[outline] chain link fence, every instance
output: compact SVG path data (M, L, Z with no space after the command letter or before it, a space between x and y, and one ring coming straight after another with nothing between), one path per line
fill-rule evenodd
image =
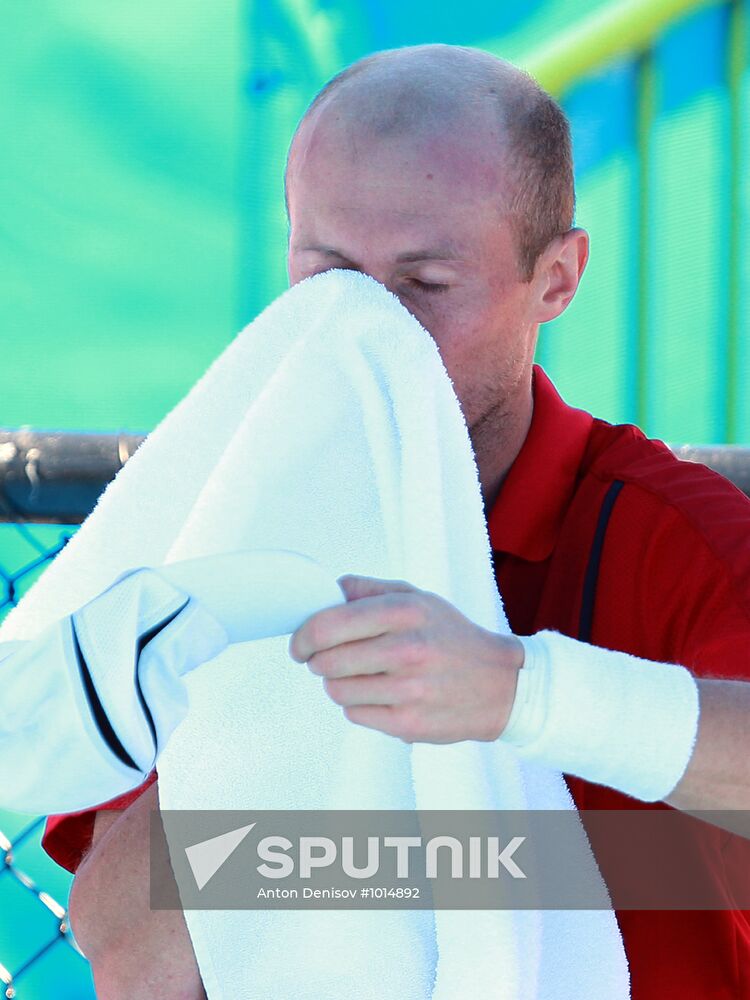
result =
M143 440L145 435L76 433L68 431L35 431L24 429L0 429L0 621L68 541L96 503L98 497ZM4 861L0 871L0 981L9 1000L86 1000L95 996L90 967L76 943L68 923L66 905L72 876L53 862L40 847L45 817L32 818L0 810L0 848ZM669 445L682 460L700 462L714 468L750 496L750 447Z
M70 539L95 504L101 492L143 440L143 435L122 435L34 431L26 428L0 431L0 622ZM77 944L68 922L66 908L72 876L50 859L40 845L46 819L3 811L0 791L0 970L1 995L10 1000L86 1000L96 997L90 967Z

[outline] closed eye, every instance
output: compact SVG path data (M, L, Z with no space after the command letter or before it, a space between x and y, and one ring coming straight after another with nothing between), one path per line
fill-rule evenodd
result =
M420 291L428 293L437 293L447 291L450 285L442 283L430 283L421 281L415 278L406 278L405 280ZM337 269L348 270L357 270L356 268L339 265ZM323 271L331 270L331 268L324 268ZM317 271L311 273L323 273Z
M411 283L411 284L416 286L421 290L423 290L429 293L446 291L449 287L447 284L429 283L423 282L417 279L408 279Z

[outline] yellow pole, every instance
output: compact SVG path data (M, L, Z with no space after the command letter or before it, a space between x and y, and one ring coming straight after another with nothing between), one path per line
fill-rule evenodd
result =
M722 0L621 0L605 7L559 34L552 40L514 62L529 72L548 92L558 97L576 80L620 57L640 53L672 23L688 13ZM498 55L502 55L502 39L496 39L479 46Z

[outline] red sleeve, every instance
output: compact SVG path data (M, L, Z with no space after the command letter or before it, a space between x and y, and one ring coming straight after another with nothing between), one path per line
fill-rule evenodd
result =
M750 502L733 487L712 473L680 468L676 486L670 469L665 472L671 492L668 498L627 482L614 506L604 546L595 616L595 645L628 651L645 659L683 664L697 676L750 681ZM750 911L713 909L697 910L620 909L616 914L629 964L632 1000L673 1000L677 998L750 997ZM717 895L747 884L747 854L741 850L742 840L706 823L692 842L685 840L674 858L678 866L688 860ZM641 803L613 789L565 776L579 809L672 809L665 802ZM605 843L594 841L592 846L605 882L621 883L622 858Z
M144 783L131 791L93 808L78 812L48 816L41 844L46 853L56 862L71 873L75 873L83 856L90 849L96 813L102 809L123 809L131 804L149 787L157 780L158 774L154 769Z
M750 501L738 510L728 503L723 513L717 509L711 524L702 528L695 524L681 526L682 543L687 549L681 566L685 587L676 584L676 578L664 582L663 603L670 615L670 621L676 625L679 638L675 661L687 666L698 677L750 681ZM674 549L679 545L675 536Z
M624 650L648 660L681 663L699 677L750 680L750 500L715 473L697 471L687 479L684 470L666 497L640 485L627 483L613 509L597 589L594 644Z

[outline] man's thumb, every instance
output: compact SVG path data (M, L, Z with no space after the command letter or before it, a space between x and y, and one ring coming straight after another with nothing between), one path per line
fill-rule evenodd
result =
M402 580L390 580L351 574L347 574L338 578L337 582L341 588L347 601L359 599L364 597L375 596L391 592L410 592L416 589L410 584Z

